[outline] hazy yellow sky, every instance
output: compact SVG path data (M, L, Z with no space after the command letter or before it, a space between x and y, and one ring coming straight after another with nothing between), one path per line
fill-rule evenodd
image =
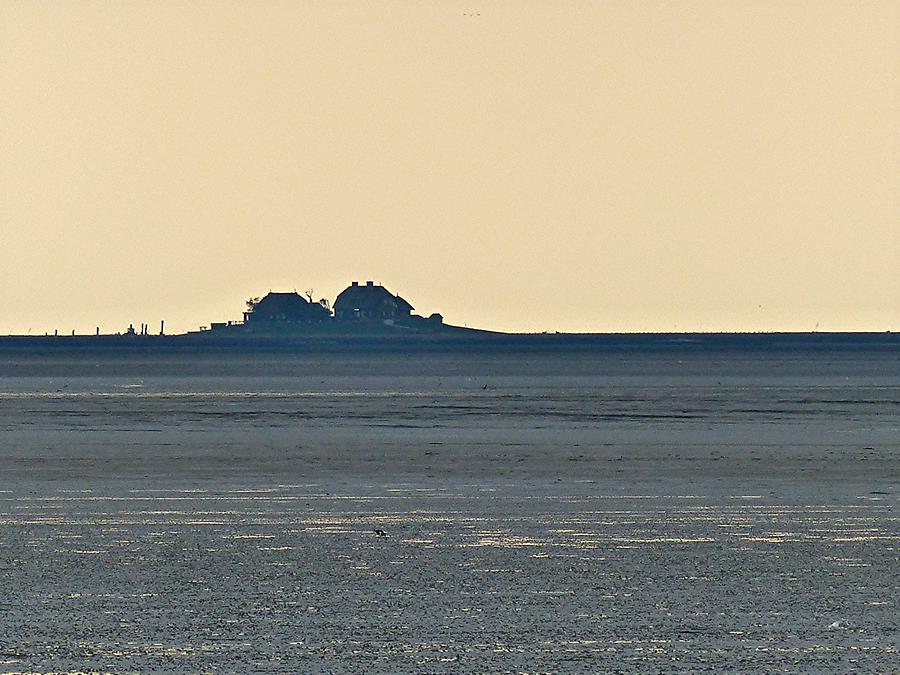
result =
M171 332L240 316L245 298L272 290L312 289L331 300L351 279L373 279L404 295L422 314L440 310L449 322L510 330L787 330L900 329L900 2L221 2L53 2L0 0L0 280L3 290L0 333L121 331L130 323L166 321Z

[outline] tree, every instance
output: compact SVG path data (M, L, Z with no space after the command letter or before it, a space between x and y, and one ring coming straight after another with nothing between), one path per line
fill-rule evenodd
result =
M245 303L249 311L254 311L255 307L260 301L260 297L251 297Z

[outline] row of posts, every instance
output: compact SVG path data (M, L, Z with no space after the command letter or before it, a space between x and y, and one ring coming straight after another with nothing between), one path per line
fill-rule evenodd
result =
M135 331L133 324L130 324L126 334L131 335L135 335L146 336L150 335L149 330L149 324L142 323L140 327L140 331L139 333ZM161 320L159 334L161 336L165 334L164 331L165 324L164 320ZM95 335L100 337L100 329L98 325L95 330ZM54 332L54 336L58 336L59 334L58 328ZM76 334L75 330L73 329L70 335L74 337Z

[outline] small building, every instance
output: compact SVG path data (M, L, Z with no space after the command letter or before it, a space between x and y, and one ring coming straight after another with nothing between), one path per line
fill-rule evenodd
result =
M249 310L243 313L245 322L252 325L258 324L287 323L315 323L328 320L331 316L330 310L321 304L309 301L295 292L281 293L270 292L260 300L251 302Z
M351 285L339 294L336 299L334 305L335 318L340 321L358 321L363 320L389 322L401 322L408 321L413 308L410 303L398 295L393 294L381 285L376 285L371 281L367 281L364 287L354 280Z

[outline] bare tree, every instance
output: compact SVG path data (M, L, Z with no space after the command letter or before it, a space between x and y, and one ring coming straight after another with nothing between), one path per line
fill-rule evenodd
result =
M314 302L313 298L314 294L314 289L310 288L304 292L304 294L310 303Z

